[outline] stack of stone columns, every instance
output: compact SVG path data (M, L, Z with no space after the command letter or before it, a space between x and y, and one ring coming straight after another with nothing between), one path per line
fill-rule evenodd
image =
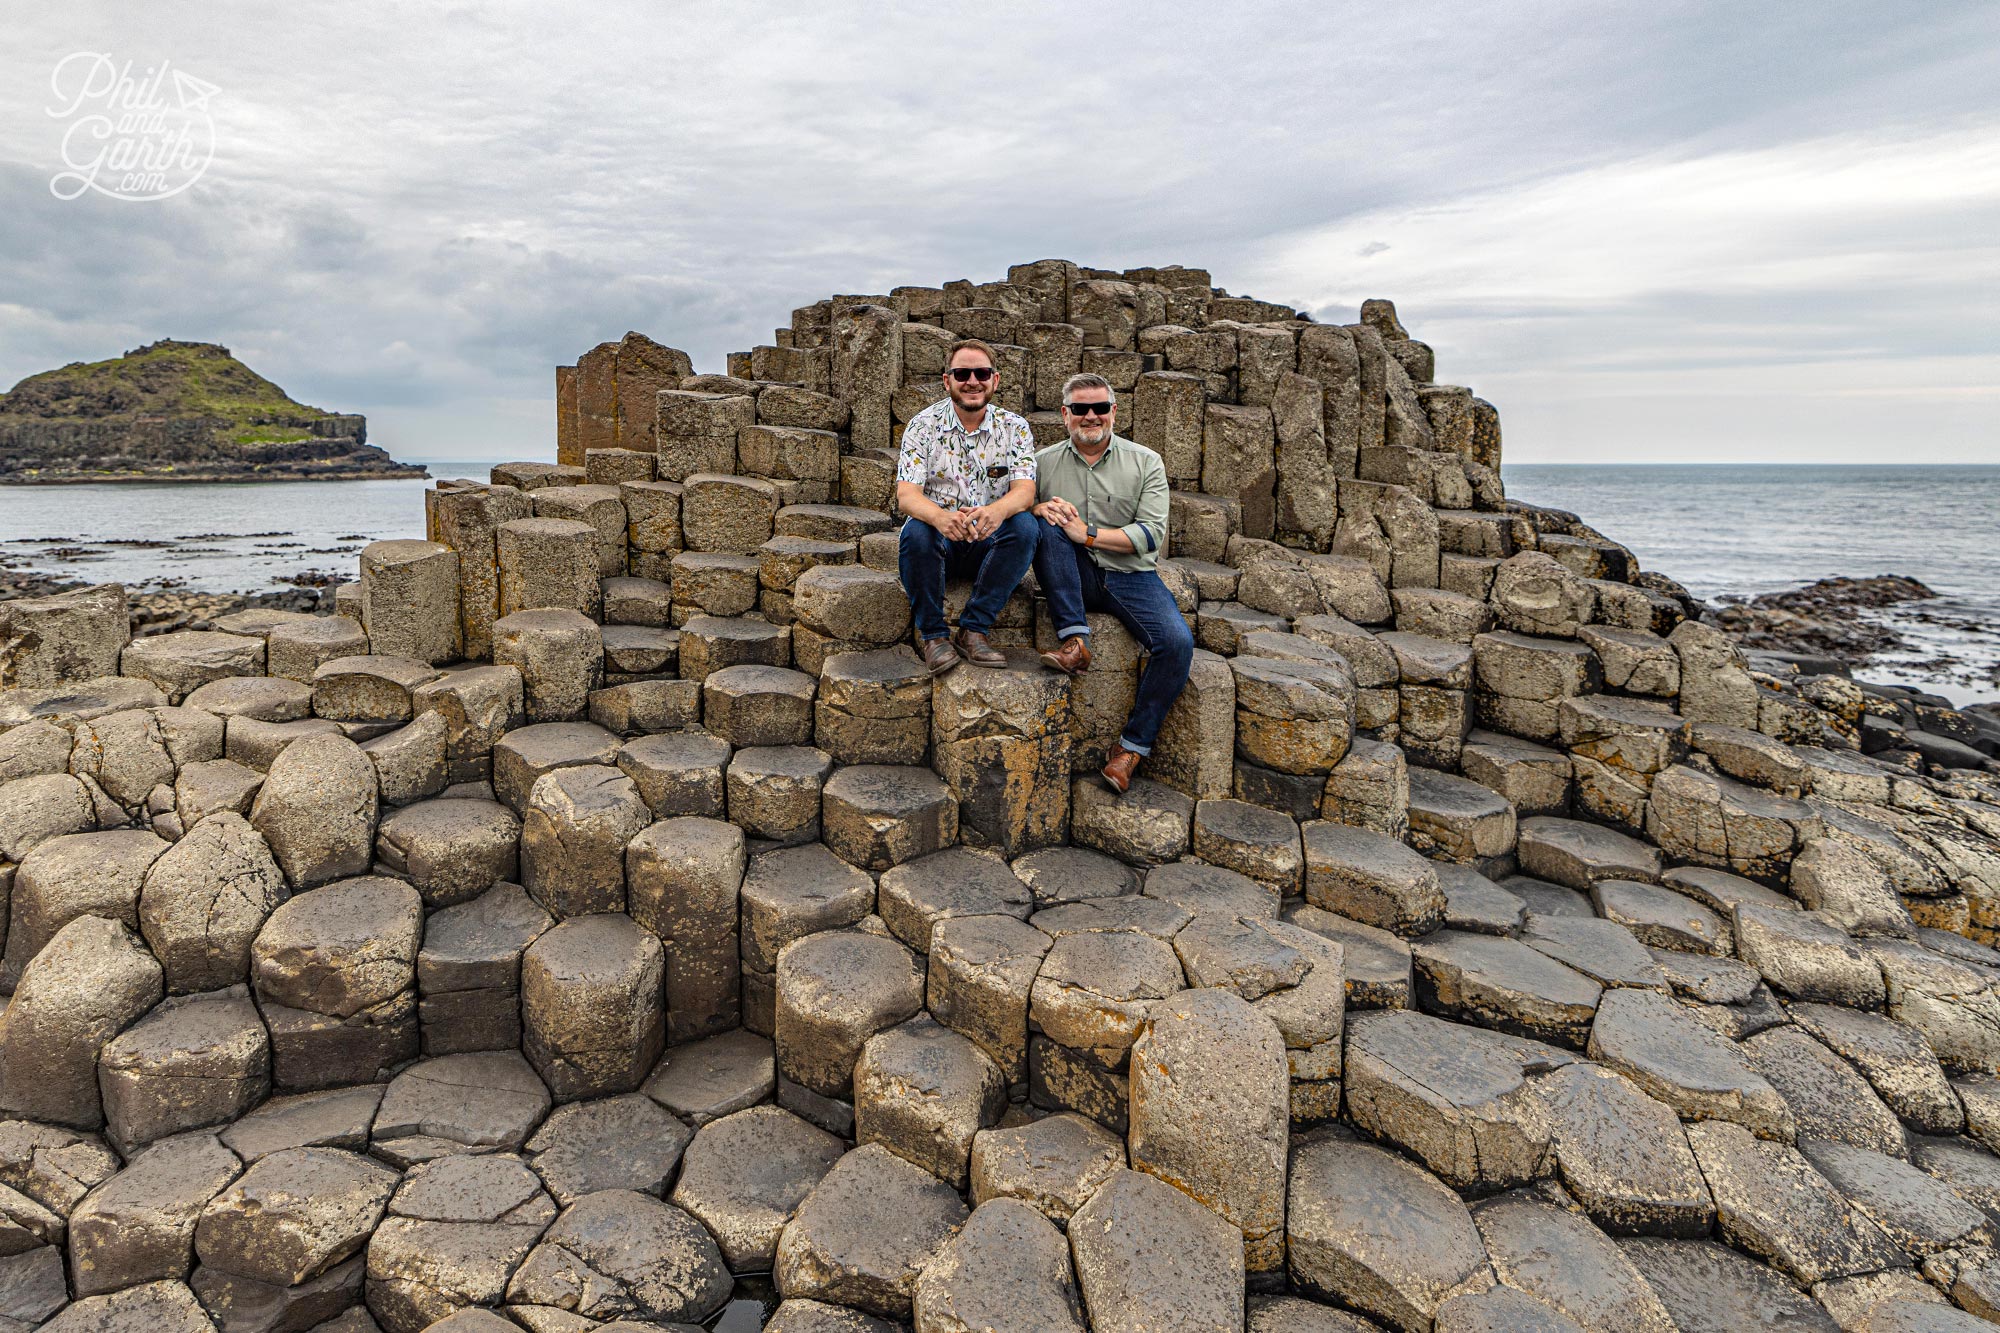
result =
M0 1168L0 1327L82 1330L548 1333L701 1324L770 1292L769 1328L1959 1328L2000 1308L2000 951L2000 741L1980 718L1741 654L1675 586L1573 516L1505 501L1494 409L1450 384L1384 301L1337 325L1214 288L1205 271L1036 262L991 281L827 298L713 376L638 333L558 371L558 454L429 491L424 540L373 543L324 616L244 611L203 629L132 640L118 587L0 603ZM1062 380L1091 369L1118 389L1125 432L1161 454L1173 488L1164 579L1198 642L1189 681L1128 794L1095 779L1147 664L1114 618L1092 616L1095 666L1074 680L1039 667L1055 631L1031 581L993 627L1009 664L930 678L914 652L891 503L898 430L935 397L946 348L965 335L998 345L1002 402L1055 440ZM1966 738L1960 750L1884 745L1916 711Z

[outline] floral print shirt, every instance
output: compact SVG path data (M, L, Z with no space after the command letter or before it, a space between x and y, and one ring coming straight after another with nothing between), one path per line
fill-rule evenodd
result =
M961 424L949 397L922 410L904 426L896 480L922 485L926 498L945 509L956 510L988 505L1005 495L1014 481L1036 479L1035 448L1032 430L1025 418L989 403L981 427L968 433Z

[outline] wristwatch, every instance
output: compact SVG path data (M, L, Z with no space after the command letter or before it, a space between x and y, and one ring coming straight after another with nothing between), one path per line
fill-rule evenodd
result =
M1098 527L1094 524L1086 524L1086 536L1083 544L1088 548L1094 546L1098 536Z

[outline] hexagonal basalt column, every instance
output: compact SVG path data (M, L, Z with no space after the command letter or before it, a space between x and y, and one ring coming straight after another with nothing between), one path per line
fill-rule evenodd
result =
M922 1009L923 971L910 951L891 938L852 930L824 931L786 947L777 964L775 1041L780 1076L824 1098L845 1098L851 1094L855 1063L869 1037L912 1016Z
M619 912L573 918L539 937L523 955L522 996L525 1052L559 1102L632 1091L646 1078L664 1046L664 951L657 937Z
M960 837L968 843L993 847L1008 855L1061 842L1068 832L1070 733L1067 678L1045 669L1032 654L1014 651L1004 669L960 669L938 679L933 685L933 765L959 802Z
M636 784L617 769L599 765L578 765L544 774L531 789L521 833L521 868L524 887L536 901L558 919L625 909L625 846L653 820Z
M869 870L883 870L946 848L958 835L958 804L947 787L928 769L907 766L857 765L841 769L825 785L822 809L823 834L828 846L844 859Z
M588 696L601 682L603 670L603 643L598 625L586 615L574 610L536 609L512 613L495 622L492 629L494 664L519 668L524 682L526 714L530 721L539 723L581 720L588 711Z
M390 540L371 543L360 554L362 621L374 653L408 657L437 666L461 656L462 636L459 613L459 555L449 547L428 541Z

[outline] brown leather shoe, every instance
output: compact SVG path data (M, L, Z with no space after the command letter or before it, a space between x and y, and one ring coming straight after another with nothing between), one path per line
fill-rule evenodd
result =
M1115 741L1109 752L1107 761L1101 771L1101 776L1112 789L1121 794L1127 791L1142 757L1125 749Z
M932 677L942 675L956 668L961 663L961 659L948 638L941 638L924 641L923 662Z
M972 665L985 668L999 668L1005 666L1007 660L1004 654L990 644L984 633L961 630L957 632L953 644L966 661Z
M1071 636L1063 641L1059 649L1040 654L1040 660L1046 666L1072 676L1085 672L1089 667L1091 656L1086 639L1082 636Z

